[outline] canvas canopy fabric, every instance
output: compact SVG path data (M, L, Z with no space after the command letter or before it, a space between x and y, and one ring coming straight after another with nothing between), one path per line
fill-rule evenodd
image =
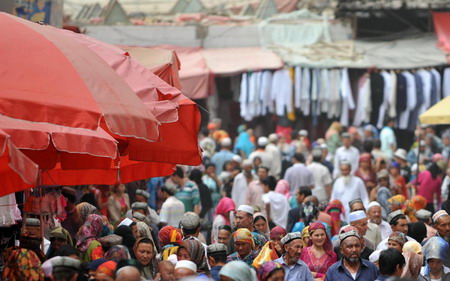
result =
M450 124L450 111L448 110L450 107L450 96L449 96L439 102L425 112L419 116L419 119L422 124L430 124L428 125L435 124Z

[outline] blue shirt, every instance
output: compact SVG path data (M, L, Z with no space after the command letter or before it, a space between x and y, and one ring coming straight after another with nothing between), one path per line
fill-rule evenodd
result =
M303 261L299 259L297 263L292 266L288 266L285 262L282 256L281 258L276 259L275 262L279 262L283 267L285 271L285 281L314 281L314 279L308 267Z
M219 281L220 279L219 272L222 267L223 266L213 266L210 271L211 277L214 281Z
M222 150L219 152L215 153L213 157L211 158L211 162L215 164L216 168L216 174L219 176L223 169L223 165L228 161L231 161L233 157L235 154L228 150Z
M341 258L341 260L337 262L330 267L326 273L325 281L372 281L376 280L379 275L379 271L374 264L364 259L360 259L360 266L356 275L355 280L350 273L345 267Z

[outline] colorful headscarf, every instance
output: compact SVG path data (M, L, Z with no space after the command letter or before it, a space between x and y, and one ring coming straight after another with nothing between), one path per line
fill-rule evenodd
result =
M328 205L325 211L327 213L331 216L332 219L332 223L331 227L332 233L333 236L338 234L342 224L341 215L341 214L345 213L345 210L343 204L338 200L332 200Z
M427 202L426 198L420 195L416 195L412 197L411 200L416 211L423 209L425 209Z
M230 278L235 281L256 281L258 280L256 274L255 270L254 270L248 266L246 262L240 261L231 261L224 265L219 272L219 276L225 276Z
M197 271L200 272L206 272L208 269L207 260L205 254L205 250L203 244L199 241L195 239L190 239L188 240L184 240L178 250L178 252L181 248L185 248L188 252L190 256L190 260L196 264L197 266Z
M287 233L287 231L283 228L279 226L275 226L270 232L270 239L279 238L277 237L281 236L280 238L284 237Z
M304 242L306 238L310 238L309 230L310 226L307 226L306 228L305 226L301 233L302 235L302 239Z
M325 232L326 238L324 245L324 249L327 254L331 255L332 250L333 252L333 247L331 243L330 237L329 237L324 224L320 222L314 222L309 225L309 236L311 237L314 232L315 231L319 229L323 230ZM307 246L311 246L314 244L313 243L312 239L310 239Z
M44 281L44 273L42 269L40 260L36 254L31 250L20 248L14 247L10 247L2 254L5 262L4 269L2 276L2 280L17 281Z
M392 211L405 208L404 207L404 205L406 201L405 197L402 195L397 195L393 196L387 200L391 207L391 209Z
M315 219L319 212L318 208L314 204L313 202L306 202L303 206L300 211L300 217L303 222L304 222L305 226L307 226Z
M234 232L234 241L237 242L242 242L249 243L253 249L255 248L255 244L254 242L252 233L246 228L240 228Z
M418 254L422 254L422 248L421 244L416 241L412 240L411 241L407 241L403 246L402 252L405 253L412 252Z
M404 233L397 231L393 231L395 232L391 233L388 239L388 240L392 240L398 243L403 247L403 246L407 241L406 237Z
M291 197L290 189L290 185L289 182L283 179L282 179L280 180L279 180L276 186L275 191L285 196L288 200L288 202Z
M65 229L61 227L57 227L50 232L50 236L57 238L62 238L66 240L68 245L75 246L73 242L72 238L69 232Z
M235 205L234 201L230 198L226 197L223 197L219 202L217 206L214 214L214 218L218 215L222 215L225 220L225 224L227 225L231 225L230 224L229 218L228 218L224 215L228 212L236 210L235 209Z
M108 261L106 262L101 264L97 269L97 273L103 273L112 278L115 278L115 271L117 266L117 262L113 261Z
M117 262L122 259L131 259L131 257L128 248L122 245L114 245L116 246L112 246L105 254L105 258L109 260L113 260L113 261Z
M259 281L266 281L270 274L277 270L284 270L283 266L278 262L270 261L268 261L261 265L259 269L258 270L258 277Z
M139 220L136 224L138 233L140 237L145 237L149 238L153 240L151 230L149 226L144 222L140 221Z
M84 224L87 219L89 215L94 214L101 215L101 214L96 207L86 202L82 202L76 206L76 209L81 223Z
M251 232L253 237L253 240L256 247L257 245L259 249L263 247L268 240L267 239L264 235L255 232Z
M91 242L100 236L102 232L103 228L103 221L101 216L96 214L92 214L87 217L85 222L78 232L77 235L77 246L80 251L85 252L89 246Z
M359 159L359 163L366 161L369 162L369 169L372 169L371 154L369 153L364 153L360 155Z
M416 216L415 214L416 210L412 201L408 200L405 201L403 212L405 216L409 217L410 221L412 222L416 222L417 220Z
M165 247L167 245L177 245L179 246L181 244L183 235L180 229L176 228L172 226L164 226L164 227L160 229L158 236L158 237L160 241L161 247Z

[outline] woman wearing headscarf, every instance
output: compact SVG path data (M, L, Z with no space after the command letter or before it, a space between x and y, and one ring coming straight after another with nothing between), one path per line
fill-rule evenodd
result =
M325 138L329 152L330 154L334 155L337 148L341 146L341 142L340 133L342 132L342 128L341 124L337 121L333 121L326 133L325 134Z
M109 222L107 217L101 215L101 214L98 209L94 206L86 202L81 202L83 203L79 203L76 207L76 210L79 221L80 224L83 225L87 219L89 215L94 214L96 214L102 216L103 224L102 227L102 235L100 236L104 236L109 235L113 227L109 225Z
M236 251L227 257L227 262L238 260L244 261L246 263L250 266L258 255L258 251L254 250L255 246L252 233L246 228L240 228L234 232L233 236L234 240L234 244Z
M178 261L183 260L189 260L193 262L197 265L197 273L208 273L209 270L205 253L205 250L203 245L200 241L191 239L193 240L184 240L181 245L178 249L177 253Z
M223 225L230 225L230 213L235 210L235 204L234 202L231 198L225 197L219 201L214 214L214 219L212 227L212 243L216 243L218 240L218 228Z
M423 256L417 254L413 252L404 252L403 254L405 258L405 263L401 277L410 280L418 280L423 262Z
M329 267L337 261L337 254L333 251L333 247L327 233L324 225L320 222L314 222L309 225L309 231L310 239L308 243L308 247L301 252L300 258L306 263L312 274L314 278L324 278L325 274Z
M360 155L359 160L359 166L357 170L354 175L362 179L367 189L368 194L370 194L371 190L375 187L377 183L375 170L374 169L372 165L372 158L370 153L364 153Z
M148 224L144 222L140 221L139 221L137 222L136 223L136 231L135 238L136 240L140 238L146 237L153 240L152 233L150 228Z
M429 281L433 280L448 281L450 280L450 273L446 273L444 270L444 263L447 257L449 250L449 244L445 240L440 237L435 236L427 240L427 241L423 247L423 252L425 259L425 267L422 271L422 275L425 280Z
M276 187L275 188L275 192L277 192L285 196L288 201L290 204L291 206L291 201L294 201L295 199L296 198L292 198L290 191L290 186L289 182L283 179L280 179L277 183Z
M161 229L158 235L158 238L160 242L162 248L161 255L161 260L166 261L170 255L177 254L178 247L181 245L183 235L179 229L172 226L166 226L162 228Z
M345 214L345 210L342 203L338 200L334 200L330 202L325 210L325 212L329 214L332 218L331 233L334 236L338 234L341 227L342 227L346 224L342 221L341 216L343 214Z
M406 198L410 198L409 197L405 179L401 174L401 168L399 163L395 161L393 161L390 166L389 169L389 173L391 178L391 182L395 185L391 188L394 190L394 194L398 194L402 195Z
M404 245L407 241L406 237L404 233L398 231L394 231L389 237L388 240L388 248L392 248L396 249L401 252L402 252L403 247Z
M263 281L284 280L285 276L285 272L283 267L280 263L272 261L268 261L263 264L258 270L258 281Z
M417 254L422 256L423 257L422 251L422 247L421 244L416 241L412 240L411 241L407 241L403 246L403 253L413 252Z
M31 250L15 247L11 247L6 250L3 254L4 263L4 267L1 280L16 281L44 281L44 273L41 267L41 262L37 255Z
M256 273L249 265L244 262L240 261L231 261L224 265L219 272L219 276L223 276L228 278L232 280L233 281L256 281L258 280L256 274Z
M253 223L255 230L256 231L261 234L267 237L269 236L269 234L270 230L268 221L266 217L263 213L259 212L258 212L254 214L254 218Z
M133 252L136 259L142 267L141 276L147 280L151 280L155 277L156 271L156 249L152 240L148 238L139 238L136 242L133 248Z
M259 251L265 244L268 240L265 236L259 233L253 232L252 233L253 239L255 246L254 250Z
M130 227L125 225L120 225L113 233L123 238L122 243L124 245L127 247L132 257L134 258L134 256L132 252L132 250L135 244L136 240L134 236Z
M82 261L87 262L103 257L103 252L101 244L97 239L99 238L102 232L103 226L103 221L100 215L94 214L90 214L87 218L84 224L79 230L77 234L77 248L81 251L82 257Z
M390 210L390 212L393 212L397 210L403 210L405 206L404 206L406 202L406 198L402 195L397 195L393 196L387 200L389 204Z
M238 134L239 134L235 142L235 144L233 152L236 154L240 155L243 159L247 159L251 152L255 149L255 145L251 142L250 136L246 131L246 125L243 124L238 127Z
M129 252L128 248L122 245L114 245L116 246L112 246L105 254L105 258L108 260L112 260L116 262L117 262L123 259L131 259L131 256Z
M282 245L281 240L287 233L285 229L281 227L277 226L270 231L270 236L269 234L270 239L269 243L270 242L274 247L277 253L278 257L282 257L281 256L284 252L284 248Z

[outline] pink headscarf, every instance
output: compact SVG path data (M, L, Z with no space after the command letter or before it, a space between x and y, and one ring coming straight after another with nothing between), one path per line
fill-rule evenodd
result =
M235 205L234 201L230 198L226 197L223 197L219 202L216 208L216 210L214 214L214 218L218 215L222 215L224 218L227 225L231 224L230 223L229 219L224 214L230 211L234 211L235 209Z
M279 180L276 186L275 191L281 194L282 194L289 200L291 196L290 191L290 186L289 182L283 179Z

